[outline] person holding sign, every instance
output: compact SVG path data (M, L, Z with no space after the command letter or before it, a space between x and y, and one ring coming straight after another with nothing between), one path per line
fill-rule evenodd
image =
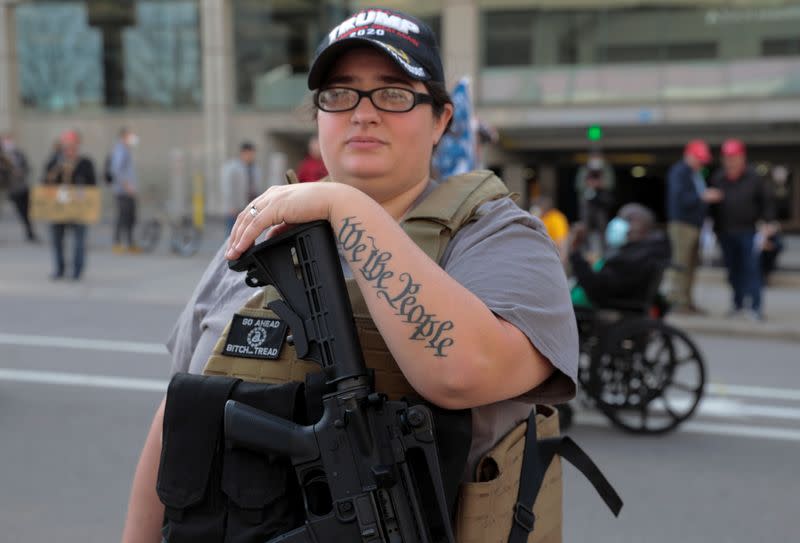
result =
M59 139L61 151L55 161L50 164L46 172L44 181L44 185L57 185L59 189L56 194L56 198L63 203L74 196L66 187L82 185L87 186L96 186L96 179L94 165L88 157L80 155L80 136L76 131L71 130L63 132ZM66 231L72 231L74 246L71 276L73 280L79 280L82 274L85 262L85 241L87 229L87 225L83 223L71 222L53 222L51 226L54 269L51 278L55 280L61 279L65 276L64 239Z

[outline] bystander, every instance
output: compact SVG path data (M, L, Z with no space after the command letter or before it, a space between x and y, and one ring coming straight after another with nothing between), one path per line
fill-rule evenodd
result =
M38 242L38 238L33 229L29 216L29 194L28 179L30 171L29 164L25 155L22 150L18 148L11 134L3 134L0 138L0 186L7 190L9 199L13 204L25 231L25 235L28 242Z
M707 214L707 204L719 202L723 193L717 188L708 188L701 171L711 161L712 155L706 142L701 140L691 140L685 147L682 159L670 168L667 179L667 208L668 230L672 253L672 264L666 275L666 294L674 313L699 314L706 313L695 305L693 297L693 287L695 274L699 259L699 242L701 229Z
M110 159L110 169L112 188L117 204L117 215L114 230L113 251L118 253L126 250L131 253L136 253L140 252L134 233L136 217L138 186L138 179L132 153L132 148L138 145L138 136L128 129L123 127L120 131L118 139L112 151Z
M537 197L530 209L531 214L539 218L544 225L549 235L554 242L559 251L562 261L566 259L568 246L567 246L570 229L568 220L564 214L554 206L552 198L544 195Z
M63 133L60 138L60 151L48 168L45 175L44 183L51 185L96 185L95 169L91 160L87 157L80 154L80 138L77 132L70 130ZM77 223L52 223L51 227L54 268L51 278L55 280L62 279L65 273L64 244L65 231L72 231L74 241L71 279L80 280L85 264L85 242L88 225Z
M711 185L721 190L723 196L720 202L714 205L712 211L715 226L733 294L729 316L744 315L755 320L764 320L762 305L762 283L756 241L757 228L770 227L775 218L774 204L764 181L747 163L745 143L737 139L728 139L721 145L722 167L712 176ZM749 301L749 307L745 309L745 301Z
M300 182L310 182L319 180L329 175L321 156L319 143L317 136L312 136L308 143L307 154L298 166L297 171L297 177Z
M578 196L580 220L588 230L588 242L593 252L600 253L604 248L604 232L609 219L609 214L614 202L615 175L613 170L601 153L594 151L589 157L586 164L579 168L575 181L575 189Z
M575 223L571 237L569 258L574 279L576 283L571 292L573 304L577 307L594 305L601 306L620 301L633 302L647 302L646 298L653 290L654 281L660 278L670 259L670 245L663 233L655 229L655 216L649 209L637 203L629 203L621 208L614 219L609 222L605 235L608 248L607 257L590 263L580 250L583 245L588 231L582 223Z
M238 157L230 159L223 165L221 175L222 201L226 216L226 233L230 232L240 210L262 192L262 174L261 169L256 163L256 149L253 143L246 141L240 144Z

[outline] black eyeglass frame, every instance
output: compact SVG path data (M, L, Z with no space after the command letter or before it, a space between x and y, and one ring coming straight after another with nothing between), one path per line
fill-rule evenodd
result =
M314 94L314 104L319 110L330 113L337 113L351 111L357 108L363 98L367 97L375 108L381 111L392 113L404 113L413 110L418 104L429 104L433 105L434 101L432 95L425 93L420 93L407 88L390 86L380 87L365 91L349 87L339 86L333 86L321 89ZM411 94L414 99L410 106L406 109L400 110L394 110L382 108L376 104L372 97L375 92L387 89L396 90ZM334 89L352 91L358 95L358 99L353 106L346 109L334 109L336 110L325 109L320 103L320 97L323 92Z

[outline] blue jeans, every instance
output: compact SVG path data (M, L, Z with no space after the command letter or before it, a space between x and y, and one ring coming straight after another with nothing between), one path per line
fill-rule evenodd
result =
M739 310L743 308L745 298L749 296L752 308L756 313L761 313L761 293L762 283L759 265L758 256L754 249L754 231L727 233L721 234L719 239L726 268L728 272L728 280L733 290L733 303L734 309Z
M51 225L52 241L55 268L54 273L54 277L62 277L65 271L64 250L64 239L66 230L72 230L74 243L73 272L72 277L77 279L81 276L85 260L85 239L87 230L87 226L83 224L65 223L55 223Z

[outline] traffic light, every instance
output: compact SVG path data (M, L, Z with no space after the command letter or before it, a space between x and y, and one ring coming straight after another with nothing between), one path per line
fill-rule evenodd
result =
M601 126L597 125L590 125L587 129L586 136L589 141L598 141L602 139L603 134Z

